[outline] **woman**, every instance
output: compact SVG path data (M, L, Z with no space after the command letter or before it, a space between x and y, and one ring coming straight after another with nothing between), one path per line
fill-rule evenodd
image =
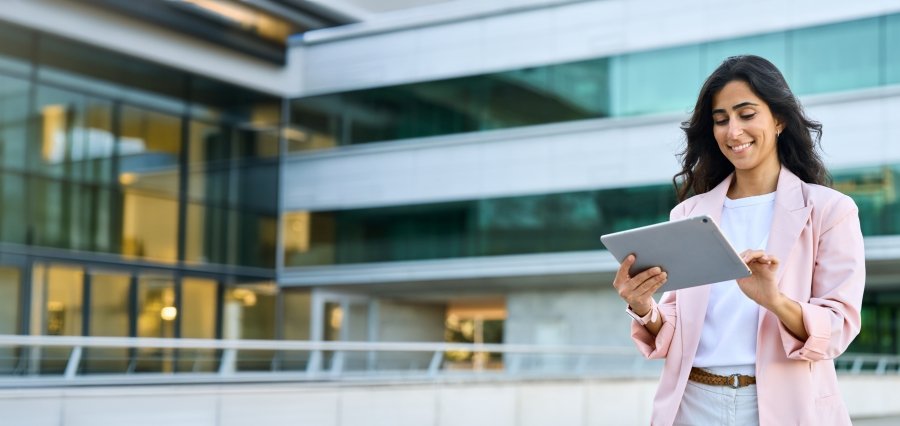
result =
M715 219L752 271L751 277L665 293L657 305L652 293L665 284L666 273L655 267L629 277L632 255L619 268L614 284L633 318L632 337L647 358L665 358L665 364L654 403L652 425L692 424L849 425L851 421L840 397L833 362L859 333L861 303L865 278L863 241L856 206L850 198L826 186L830 179L816 148L822 125L808 119L778 69L766 59L750 55L727 58L709 77L702 88L691 119L683 125L688 145L682 155L682 171L673 178L681 203L671 211L671 220L706 214Z

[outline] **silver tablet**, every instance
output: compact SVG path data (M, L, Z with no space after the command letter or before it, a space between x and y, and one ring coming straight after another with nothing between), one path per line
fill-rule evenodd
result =
M629 273L633 276L651 267L658 266L668 273L667 282L658 291L669 291L746 277L752 273L711 218L707 216L698 216L675 221L666 222L600 236L601 240L606 247L620 263L630 254L635 254L636 260Z

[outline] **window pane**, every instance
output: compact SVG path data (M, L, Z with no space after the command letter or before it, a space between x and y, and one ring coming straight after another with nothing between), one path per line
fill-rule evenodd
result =
M175 305L175 294L173 281L170 277L146 275L139 278L138 286L137 337L171 338L175 337L175 320L177 316ZM161 348L140 348L137 352L138 360L135 367L137 371L168 372L174 371L175 351L171 349Z
M179 158L181 147L181 119L176 116L130 106L123 106L121 110L121 135L119 144L120 172L119 181L125 186L159 193L173 198L177 197L179 185Z
M787 65L787 45L786 32L768 34L708 43L705 47L705 63L703 75L708 77L727 57L750 54L760 56L772 62L785 76L789 83L791 82Z
M20 325L20 314L21 316L20 301L21 284L20 281L20 269L8 266L0 266L0 335L10 335L21 334ZM18 364L19 349L11 346L0 347L0 374L10 374L15 370Z
M661 185L467 201L326 212L286 212L284 216L285 266L295 266L451 258L460 257L593 250L603 249L598 235L664 221L675 204L675 195L671 185Z
M285 340L310 340L311 311L311 296L309 291L297 290L286 290L282 292L284 304L284 312L283 335Z
M177 199L158 196L137 191L126 190L124 194L124 201L122 231L122 253L126 255L149 258L160 261L174 262L177 258L177 227L178 218Z
M700 46L695 45L617 56L612 59L611 72L614 112L614 116L624 116L670 112L685 112L693 108L698 91L702 81Z
M881 47L879 33L879 17L794 31L791 38L791 55L793 66L793 90L799 94L806 94L855 89L875 86L879 84L879 59Z
M182 284L181 321L181 338L189 338L214 339L216 335L217 293L218 284L215 280L191 277L182 279ZM209 349L196 349L178 351L179 362L178 367L179 371L206 372L217 371L219 358L217 356L217 350Z
M40 144L31 144L29 155L29 165L31 169L50 176L86 181L109 182L111 177L112 158L115 141L111 128L111 102L89 97L76 93L50 87L42 86L38 88L37 101L37 133Z
M6 169L24 170L27 125L29 106L29 95L30 85L27 80L9 77L0 75L0 166Z
M26 220L26 182L24 177L15 173L0 173L0 201L4 207L0 209L0 240L7 242L17 243L21 244L26 243L26 235L28 231L28 224Z
M181 337L188 338L201 338L212 339L216 337L216 306L217 282L211 279L193 278L184 278L182 282L182 299Z
M96 336L127 337L129 333L130 316L128 311L131 279L127 273L104 272L91 272L90 319L89 335ZM83 354L82 367L85 371L93 373L101 372L108 373L125 373L129 364L129 350L125 348L87 348Z
M885 18L886 30L885 28L886 42L885 50L886 54L886 62L885 66L886 80L886 84L895 84L900 83L900 14L889 15Z

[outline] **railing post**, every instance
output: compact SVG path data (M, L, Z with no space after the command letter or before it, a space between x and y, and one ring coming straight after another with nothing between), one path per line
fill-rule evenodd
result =
M72 351L65 370L64 376L66 380L72 380L76 377L82 354L82 346L75 346Z
M440 350L435 352L430 362L428 370L428 376L433 378L438 376L443 359L444 355L444 351Z
M855 374L860 374L863 365L863 361L862 357L858 356L854 359L851 369L851 373L857 375Z
M332 356L332 363L330 371L330 375L336 377L341 375L343 369L344 359L344 351L335 351Z
M233 348L227 348L229 349L224 349L220 363L219 370L219 375L225 376L234 374L236 371L236 358L237 350Z
M307 365L306 371L307 375L314 375L321 371L322 363L322 350L315 350L311 352L310 358Z
M887 357L880 357L875 370L875 374L878 375L884 375L887 365L888 361Z

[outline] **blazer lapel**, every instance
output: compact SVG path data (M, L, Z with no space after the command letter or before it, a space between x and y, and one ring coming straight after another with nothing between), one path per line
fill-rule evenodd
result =
M807 206L802 187L802 181L785 167L781 167L775 198L773 217L766 251L774 256L781 262L786 261L791 250L799 238L800 234L807 224L813 206ZM776 279L780 287L786 269L782 262L777 272Z
M811 205L807 205L803 192L802 181L785 167L782 166L779 176L776 192L773 216L766 252L774 256L781 262L776 274L776 282L780 288L786 269L785 262L807 223L812 209ZM761 328L766 310L760 306L759 324Z

